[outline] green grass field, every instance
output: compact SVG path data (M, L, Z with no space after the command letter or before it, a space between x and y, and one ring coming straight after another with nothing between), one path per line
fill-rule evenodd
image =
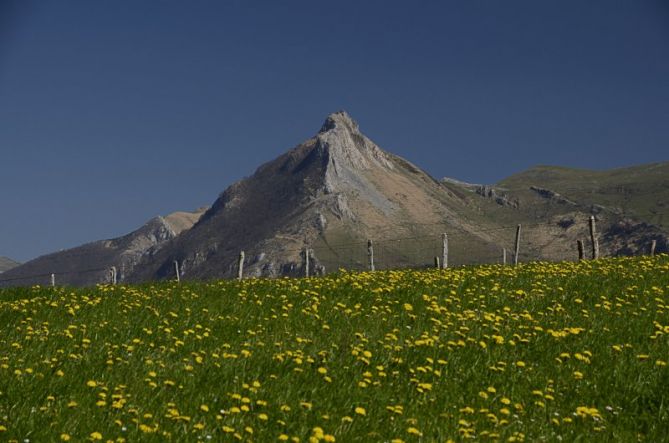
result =
M527 263L516 268L497 265L445 270L341 273L322 278L232 281L88 288L34 288L0 290L0 441L245 441L455 441L471 438L495 441L668 441L669 427L669 259L667 255L569 263Z

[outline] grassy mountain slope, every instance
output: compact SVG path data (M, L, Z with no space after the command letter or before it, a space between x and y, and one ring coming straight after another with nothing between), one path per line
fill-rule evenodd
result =
M669 162L664 162L603 171L597 171L549 166L538 166L500 181L497 185L520 199L535 200L531 194L537 194L529 189L532 185L542 187L558 193L572 201L584 204L603 206L613 212L639 219L669 231Z

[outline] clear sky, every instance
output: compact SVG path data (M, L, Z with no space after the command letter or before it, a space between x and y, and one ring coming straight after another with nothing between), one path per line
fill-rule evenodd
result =
M48 252L130 232L153 216L210 204L229 184L252 173L255 168L316 133L327 114L345 108L368 136L383 148L407 158L436 177L448 176L471 182L490 183L539 163L598 169L669 160L669 2L633 0L421 1L290 1L214 1L118 0L114 1L0 0L0 254L23 261Z

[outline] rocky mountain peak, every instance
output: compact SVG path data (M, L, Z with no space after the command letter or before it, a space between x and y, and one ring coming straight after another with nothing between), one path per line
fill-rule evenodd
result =
M359 133L359 127L357 123L350 116L346 111L340 110L329 115L324 122L319 132L319 133L323 133L334 130L342 130L355 133Z
M328 163L326 181L330 181L336 176L344 177L348 181L360 181L356 178L358 171L367 170L376 167L382 167L388 169L393 169L392 163L384 152L368 138L360 132L358 124L344 111L338 111L328 116L316 137L317 141L317 149L328 156Z

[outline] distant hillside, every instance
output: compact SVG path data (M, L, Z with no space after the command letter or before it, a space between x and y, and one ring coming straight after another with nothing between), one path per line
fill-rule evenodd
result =
M657 252L667 251L669 240L669 162L665 162L604 171L595 171L549 166L538 166L509 177L494 185L483 185L469 184L450 179L443 179L444 185L461 190L471 205L475 205L483 217L502 225L522 224L530 227L547 223L562 227L556 230L548 226L544 229L534 228L524 237L535 250L535 254L548 259L571 258L574 254L574 244L576 240L588 241L589 237L585 221L590 214L598 218L598 228L603 255L625 255L647 253L652 239L657 241Z
M182 232L193 226L204 212L206 207L193 212L176 212L165 217L157 216L135 231L119 238L94 242L70 249L50 254L37 258L3 273L0 279L0 286L15 285L46 284L50 282L50 274L55 273L57 284L80 286L109 281L109 269L113 266L117 268L118 280L122 280L145 255L159 249Z
M548 166L538 166L502 180L497 185L522 200L536 201L537 191L531 189L532 186L539 187L558 193L564 198L572 201L599 206L617 214L636 218L669 230L669 162L665 162L604 171L596 171Z
M0 273L4 272L13 268L21 264L19 263L6 257L0 257Z

